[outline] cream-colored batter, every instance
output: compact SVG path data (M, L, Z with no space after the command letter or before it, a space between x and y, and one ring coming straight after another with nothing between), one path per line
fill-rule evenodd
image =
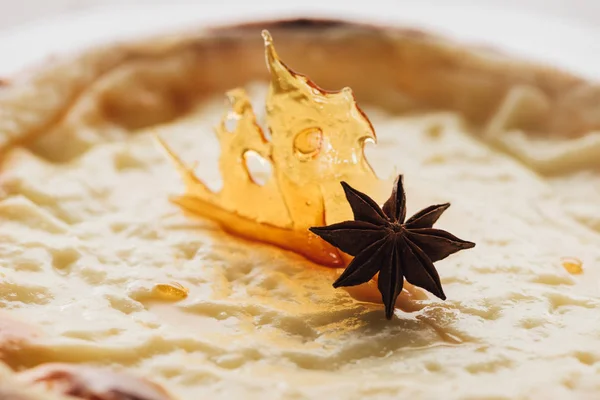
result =
M0 306L12 316L40 329L37 345L23 348L12 361L16 369L48 362L72 362L123 367L163 385L178 398L308 399L416 398L433 399L597 398L600 393L600 176L597 172L581 172L598 162L551 177L540 175L525 156L513 157L492 139L483 142L455 113L397 116L366 106L378 136L378 145L368 147L367 158L382 177L396 171L405 175L409 214L429 204L451 201L452 206L439 221L438 226L477 243L476 248L436 263L448 298L445 303L427 295L413 303L414 312L397 311L395 319L386 321L380 305L357 302L347 292L330 287L337 271L312 264L296 254L225 235L210 221L188 219L167 197L184 192L179 176L152 136L158 132L187 161L199 160L198 175L218 187L217 146L211 127L220 119L224 101L219 97L196 106L187 116L137 131L106 122L69 132L69 140L50 134L31 145L10 151L1 177L5 194L0 203ZM177 302L152 293L153 285L176 282L189 289L188 297ZM562 266L563 257L575 257L583 262L583 274L572 275ZM522 143L521 148L535 154L537 145L561 151L566 143ZM262 90L256 85L250 91L260 98L254 103L259 109Z

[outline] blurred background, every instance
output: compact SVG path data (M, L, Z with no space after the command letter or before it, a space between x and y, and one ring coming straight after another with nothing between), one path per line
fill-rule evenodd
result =
M191 3L196 4L205 3L206 7L231 7L231 13L235 12L235 4L250 3L257 8L268 9L275 1L229 0L195 1L143 0L0 0L0 31L8 29L25 23L66 13L79 11L100 6L112 6L116 7L133 5L156 4ZM363 2L365 7L377 8L400 7L409 3L419 3L419 5L452 4L459 6L466 6L522 10L544 16L567 18L572 22L600 28L600 0L400 0L388 1L366 0L354 0ZM288 0L279 0L278 3L283 3L289 6L290 11L299 8L305 9L312 2L308 0L296 3ZM330 0L321 0L330 3L339 3L340 11L348 1Z

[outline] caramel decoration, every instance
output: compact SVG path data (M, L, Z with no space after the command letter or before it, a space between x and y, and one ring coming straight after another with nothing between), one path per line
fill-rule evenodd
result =
M307 228L343 221L352 215L338 182L346 181L381 198L387 194L388 184L378 180L364 156L364 144L366 140L376 141L376 136L369 120L357 105L351 89L347 88L335 92L323 90L305 76L292 71L279 59L270 34L263 30L267 66L270 72L270 81L266 101L266 123L270 133L269 139L257 122L251 103L244 89L238 88L226 93L232 106L215 129L221 152L219 166L224 182L221 192L212 192L181 160L161 138L157 139L175 163L183 178L187 193L171 200L190 214L215 220L227 232L249 239L269 243L298 253L320 264L341 267L349 259L334 247L315 236ZM246 163L247 152L253 152L272 164L272 174L261 186L253 180ZM228 126L233 121L236 127Z

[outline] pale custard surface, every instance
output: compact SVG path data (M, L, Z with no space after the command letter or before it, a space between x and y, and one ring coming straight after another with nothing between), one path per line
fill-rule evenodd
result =
M424 293L408 312L397 310L394 320L386 321L381 305L356 301L345 291L331 288L337 271L315 265L293 253L231 237L206 220L190 219L168 201L169 196L183 193L180 176L152 137L158 132L187 162L198 161L197 173L214 187L219 186L218 147L212 129L225 109L221 96L198 106L186 116L133 133L106 122L69 132L68 122L30 146L10 151L2 172L3 197L0 203L0 307L16 317L41 328L41 348L20 353L19 367L30 367L46 362L76 362L123 367L158 382L181 399L364 399L521 399L600 398L600 174L596 165L546 177L485 141L452 113L398 116L365 107L378 136L378 144L367 149L368 160L381 177L404 173L409 215L428 205L450 201L452 205L435 226L477 243L477 247L436 263L448 300L444 302ZM179 301L158 295L152 287L175 282L190 290L187 297ZM565 257L582 261L582 274L568 273L563 264ZM535 143L524 143L530 154L535 154ZM542 144L560 150L562 142ZM254 102L258 113L263 101Z

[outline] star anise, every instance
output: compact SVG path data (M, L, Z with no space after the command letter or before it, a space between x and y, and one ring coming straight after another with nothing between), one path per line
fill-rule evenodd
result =
M426 290L443 300L446 299L439 277L433 263L461 250L474 247L475 243L462 240L446 231L432 228L433 225L450 205L449 203L430 206L418 212L405 222L406 212L406 203L402 175L398 175L391 196L381 208L376 202L365 194L351 187L345 182L340 182L354 215L354 221L347 221L326 226L309 228L312 232L354 258L341 275L333 284L334 288L359 285L369 281L379 272L378 285L385 308L386 319L392 319L395 302L402 290L405 278L410 283Z

